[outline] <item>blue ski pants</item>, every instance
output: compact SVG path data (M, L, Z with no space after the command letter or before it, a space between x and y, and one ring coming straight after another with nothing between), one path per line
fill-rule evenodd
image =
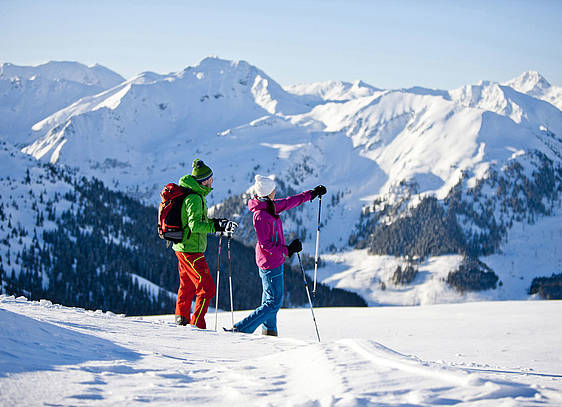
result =
M283 277L283 265L270 270L259 269L259 273L262 280L262 286L263 290L262 297L262 304L243 320L235 324L236 329L241 332L248 333L253 333L262 323L265 329L277 332L277 313L281 307L283 299L284 282Z

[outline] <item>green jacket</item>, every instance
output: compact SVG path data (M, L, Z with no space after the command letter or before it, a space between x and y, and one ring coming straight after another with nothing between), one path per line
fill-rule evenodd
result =
M181 208L182 226L188 226L191 231L190 235L186 228L182 242L173 245L173 250L178 252L197 253L206 251L207 242L207 234L215 232L214 222L207 217L207 205L205 199L206 195L213 189L201 185L190 175L185 175L179 181L180 186L192 189L195 193L189 195L185 198Z

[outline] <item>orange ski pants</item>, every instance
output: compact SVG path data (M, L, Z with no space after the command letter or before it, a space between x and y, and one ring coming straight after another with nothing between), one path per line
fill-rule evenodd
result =
M216 292L216 288L203 253L195 253L175 252L178 259L178 266L180 281L180 285L178 291L175 315L180 315L191 321L190 324L202 329L206 329L205 317L210 301L214 296ZM196 295L196 299L194 312L190 320L190 313L192 300L194 295Z

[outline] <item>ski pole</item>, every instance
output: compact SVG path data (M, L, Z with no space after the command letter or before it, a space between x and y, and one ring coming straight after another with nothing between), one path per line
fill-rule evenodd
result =
M216 298L215 325L215 331L217 331L218 315L219 294L220 278L220 261L221 251L222 235L222 231L219 236L218 249L218 258L217 275L216 294Z
M318 340L320 343L320 338L316 321L314 313L311 299L308 286L306 279L305 273L302 265L301 258L299 253L297 253L298 258L300 267L302 274L306 291L307 292L308 300L309 302L312 315Z
M233 304L233 297L232 284L231 263L231 247L230 245L232 233L228 233L227 247L228 259L229 280L230 292L231 317L232 321L232 326L234 326Z
M321 209L322 195L320 195L319 198L318 216L317 231L316 240L315 261L314 276L313 293L313 297L315 297L316 293L317 271L318 265L318 261L319 239L320 231L321 213Z

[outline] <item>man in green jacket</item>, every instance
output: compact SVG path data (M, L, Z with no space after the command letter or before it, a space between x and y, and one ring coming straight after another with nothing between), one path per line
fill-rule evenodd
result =
M207 215L207 206L205 198L212 190L213 172L202 160L196 159L193 163L192 174L183 176L179 181L179 185L191 189L194 193L190 194L185 198L181 208L182 226L186 227L182 242L174 244L173 248L179 261L178 267L180 279L180 285L178 291L175 318L177 324L182 325L190 324L202 329L206 328L205 317L210 301L215 296L216 288L204 255L206 249L208 233L224 232L226 228L233 224L226 219L210 219ZM191 304L194 295L196 295L195 309L190 319Z

